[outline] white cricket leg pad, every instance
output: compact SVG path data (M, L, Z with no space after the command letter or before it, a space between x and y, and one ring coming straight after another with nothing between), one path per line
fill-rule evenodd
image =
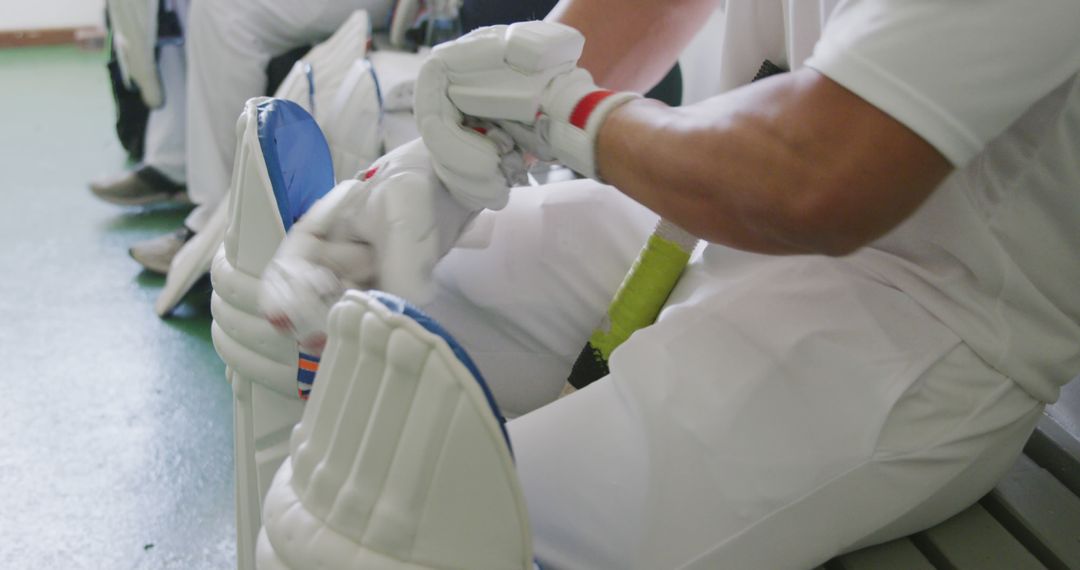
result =
M222 202L213 206L213 212L206 225L181 247L171 262L163 288L155 302L155 313L162 318L169 315L203 275L210 271L214 256L221 244L226 230L228 217L226 205Z
M213 261L212 336L216 350L227 366L226 373L234 391L234 433L237 507L238 567L242 570L253 570L255 543L261 523L261 504L279 464L288 456L288 439L303 410L303 404L298 393L298 351L294 340L279 333L263 319L256 303L261 274L286 233L284 220L296 216L295 212L286 213L297 199L296 191L279 200L277 194L289 194L292 187L281 187L283 176L271 175L266 154L275 155L271 162L282 169L288 168L282 149L263 145L259 133L262 126L267 138L274 139L276 119L286 104L261 97L248 100L237 126L238 144L233 179L227 205L220 208L227 213L224 241ZM298 128L303 122L302 117L297 122L285 123L293 140L301 136ZM316 143L306 139L301 146L307 149L317 148ZM324 184L330 184L328 171L322 173ZM289 177L298 186L299 177ZM280 184L275 193L274 179Z
M384 109L389 112L412 111L415 81L423 64L429 57L430 51L419 53L413 53L389 51L375 51L368 55L377 75L382 96Z
M320 122L330 148L336 179L340 181L354 177L357 173L366 169L383 154L380 94L380 85L370 61L366 59L357 59L352 63L341 82L329 109L325 109Z
M376 51L368 54L368 58L356 59L341 80L335 96L329 107L323 106L315 117L322 127L331 150L337 180L345 180L365 169L380 156L420 136L412 111L412 105L415 81L422 63L427 59L427 54L421 54L386 51Z
M383 148L388 152L420 136L413 112L414 86L422 64L428 57L430 52L412 53L389 51L370 52L369 58L374 69L381 95L383 111L381 127Z
M127 83L138 87L144 104L153 109L160 107L164 102L163 88L158 73L155 50L157 40L158 0L108 0L107 9L113 32L113 41L122 75Z
M321 127L326 128L324 109L329 110L340 86L353 63L365 57L370 37L371 25L368 13L364 10L355 10L329 38L316 45L295 64L274 94L275 98L287 99L297 103L314 116Z
M384 113L382 121L383 127L383 138L382 143L387 153L421 136L417 127L414 114L410 111Z
M194 236L182 246L171 262L164 286L155 303L155 313L161 317L166 317L172 312L200 278L210 271L215 256L223 241L229 221L228 199L215 204L203 204L199 208L212 208L212 214L202 228L198 228ZM262 162L261 154L256 158L249 152L245 152L252 144L253 138L257 147L257 125L248 110L236 120L237 150L234 156L233 175L226 197L235 193L234 188L245 183L245 175L250 177L253 169L252 161ZM267 98L254 98L246 103L249 108L254 101L261 101Z
M276 89L273 97L293 101L300 105L306 110L311 112L314 106L314 85L313 70L308 63L302 59L295 61L289 72Z
M291 439L291 456L278 471L264 505L264 527L257 546L258 567L262 569L358 568L407 569L440 568L501 569L534 567L530 527L511 452L498 411L478 372L460 347L432 320L396 298L379 292L363 293L353 290L331 310L328 343L312 397Z
M345 180L367 167L382 154L380 119L381 105L378 82L366 58L371 32L370 18L366 10L357 10L326 40L316 45L299 61L295 64L275 93L275 97L294 101L311 114L323 131L330 148L336 180Z

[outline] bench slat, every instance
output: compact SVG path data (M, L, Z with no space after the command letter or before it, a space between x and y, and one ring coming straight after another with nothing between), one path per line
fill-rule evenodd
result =
M829 568L838 568L844 570L934 570L934 566L929 562L909 539L904 538L860 550L843 556L829 564Z
M932 528L911 538L913 542L939 567L966 570L994 570L1041 569L1045 568L1038 560L980 505L976 504L963 512Z
M1070 434L1050 416L1044 416L1040 421L1036 430L1029 441L1024 452L1037 464L1051 473L1069 489L1073 494L1080 495L1080 442Z
M983 505L1046 566L1053 569L1080 569L1080 498L1073 494L1060 482L1026 456L1022 457L995 490L983 500Z

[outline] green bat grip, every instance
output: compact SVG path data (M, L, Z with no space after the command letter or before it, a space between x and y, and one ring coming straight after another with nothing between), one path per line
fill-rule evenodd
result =
M567 381L577 390L609 373L607 362L614 350L636 331L653 323L679 279L697 242L696 238L666 220L661 220L641 251L615 295L600 325L590 336L588 342L578 357Z
M600 327L593 332L574 364L563 393L567 394L607 375L609 371L608 360L616 348L626 340L637 330L653 323L678 280L697 242L696 238L667 220L660 221L617 292ZM787 71L765 59L752 81L766 78Z

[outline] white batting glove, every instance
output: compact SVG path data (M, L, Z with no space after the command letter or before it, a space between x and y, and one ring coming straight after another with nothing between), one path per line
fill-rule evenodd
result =
M258 302L264 317L278 329L293 335L307 351L319 354L325 341L326 320L330 308L347 289L379 288L418 303L426 302L433 294L432 272L436 263L454 244L467 223L478 210L454 199L434 171L428 152L421 140L417 139L398 148L378 160L357 179L342 182L321 199L293 226L264 272Z
M439 45L422 68L415 87L415 110L421 133L440 163L454 163L467 154L478 139L461 127L464 115L494 121L511 134L519 145L542 159L559 161L583 175L599 179L595 164L595 141L601 125L611 111L639 95L627 92L615 92L598 88L588 72L576 66L585 41L579 31L565 25L535 21L478 29L455 41Z
M414 113L425 144L430 151L435 170L448 189L460 202L474 208L501 209L508 201L510 187L527 184L527 167L523 156L510 136L490 122L463 116L446 97L420 97L420 86L427 84L429 93L446 92L445 74L434 72L430 57L421 68L414 87ZM427 111L427 126L418 111L421 107ZM506 152L507 144L513 152Z

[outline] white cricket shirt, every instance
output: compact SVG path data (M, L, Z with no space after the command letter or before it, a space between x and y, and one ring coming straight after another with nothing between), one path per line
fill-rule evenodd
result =
M808 66L831 78L918 133L957 167L920 209L892 232L846 259L877 279L905 292L944 323L989 364L1016 381L1038 400L1055 401L1060 387L1080 370L1080 0L845 0L727 0L720 21L720 70L714 73L714 93L748 83L764 58L793 69Z

